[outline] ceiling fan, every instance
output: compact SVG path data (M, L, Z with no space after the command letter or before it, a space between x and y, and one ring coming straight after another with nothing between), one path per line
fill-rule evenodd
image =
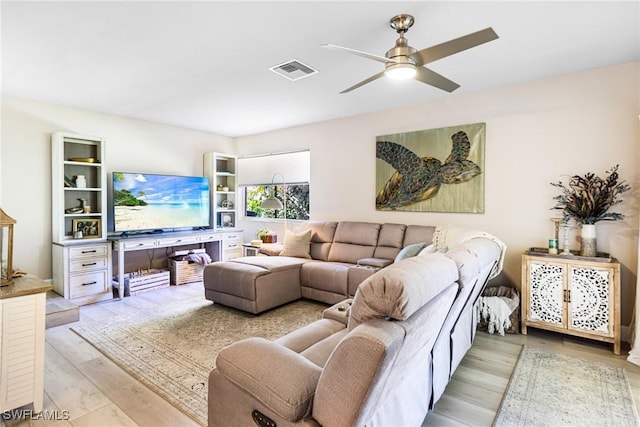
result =
M390 19L390 25L399 35L394 47L386 52L384 56L369 53L345 47L329 44L321 45L324 47L368 58L385 64L385 70L370 77L340 92L346 93L372 82L384 76L393 79L405 79L412 78L448 92L456 90L460 85L425 67L424 65L437 60L499 38L491 27L433 46L423 49L419 51L408 45L408 40L403 36L414 23L414 17L407 14L399 14Z

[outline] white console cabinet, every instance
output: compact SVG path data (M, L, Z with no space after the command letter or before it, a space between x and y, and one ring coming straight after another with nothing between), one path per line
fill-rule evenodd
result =
M615 355L620 355L620 265L614 258L609 261L598 261L586 260L579 257L558 255L538 256L525 253L522 259L521 332L526 335L528 326L612 343Z

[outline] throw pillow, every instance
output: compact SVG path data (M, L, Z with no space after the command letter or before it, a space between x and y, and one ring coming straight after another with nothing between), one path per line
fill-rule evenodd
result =
M395 262L408 258L415 256L425 247L426 243L424 242L417 243L411 244L401 249L397 255L394 261Z
M310 253L310 242L312 233L311 229L298 233L294 233L288 230L285 231L285 237L283 250L280 252L280 256L285 256L305 258L311 258Z

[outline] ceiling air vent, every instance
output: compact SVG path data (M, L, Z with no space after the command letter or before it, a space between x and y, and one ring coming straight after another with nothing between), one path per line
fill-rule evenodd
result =
M299 61L294 59L272 67L271 66L270 70L292 81L295 81L314 74L318 73L318 71L306 65Z

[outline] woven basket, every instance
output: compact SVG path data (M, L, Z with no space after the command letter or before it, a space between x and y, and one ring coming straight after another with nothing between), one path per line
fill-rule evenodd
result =
M173 259L169 259L169 264L171 285L179 285L189 283L203 281L203 265L194 262L184 261L178 261Z

